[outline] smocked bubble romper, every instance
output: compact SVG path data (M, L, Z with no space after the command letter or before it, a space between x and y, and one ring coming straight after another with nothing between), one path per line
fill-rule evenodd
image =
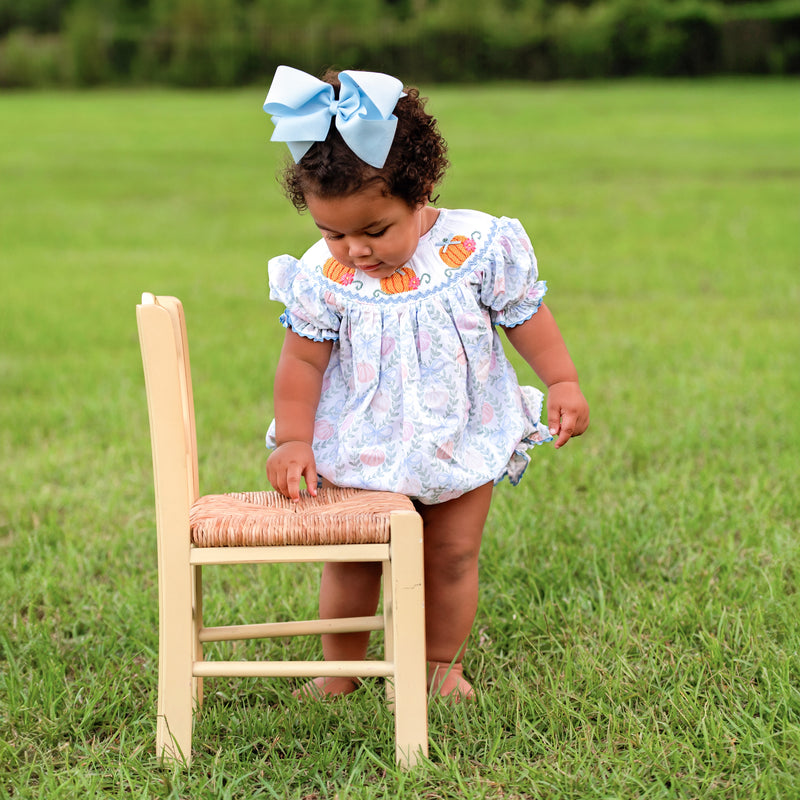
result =
M513 484L518 483L530 460L526 450L553 438L540 420L543 396L537 388L519 385L494 326L516 327L537 312L547 288L538 278L537 262L528 237L519 221L468 210L441 210L432 228L421 238L412 259L388 278L378 279L341 264L332 257L324 240L317 242L299 260L285 254L269 262L270 297L286 306L280 322L301 336L334 343L316 415L313 447L318 473L336 485L400 492L429 505L449 500L488 482L508 477ZM274 420L267 435L267 446L275 447Z

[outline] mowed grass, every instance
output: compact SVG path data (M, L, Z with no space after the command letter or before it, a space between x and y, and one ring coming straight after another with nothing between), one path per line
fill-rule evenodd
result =
M266 286L267 258L301 251L315 238L314 227L282 198L273 177L284 150L267 142L272 128L260 109L265 87L226 93L149 91L0 95L0 454L0 796L29 798L124 797L139 798L787 798L800 795L799 517L800 395L800 155L796 81L741 81L424 87L450 144L453 165L439 203L519 217L532 236L553 309L576 360L593 411L590 431L561 451L540 448L520 487L498 487L482 551L482 595L466 667L480 694L477 703L456 708L431 704L431 759L406 775L394 767L391 718L374 683L340 704L297 705L287 681L207 680L207 704L196 726L192 769L160 769L154 755L157 648L157 582L149 434L133 309L143 290L180 296L190 327L203 492L265 488L263 435L271 415L271 381L282 335ZM318 569L305 567L268 572L237 567L208 574L207 618L213 624L315 612ZM278 642L220 647L225 656L263 656L288 645ZM318 657L317 642L292 644L298 657ZM524 381L536 380L517 359Z

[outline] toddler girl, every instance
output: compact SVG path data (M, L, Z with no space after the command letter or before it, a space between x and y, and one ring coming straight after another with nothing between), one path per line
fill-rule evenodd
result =
M288 143L293 159L283 173L284 189L298 210L307 210L323 236L299 260L284 254L269 263L271 297L286 306L281 321L286 331L275 380L275 419L268 434L267 476L277 491L297 500L302 478L314 495L320 478L331 485L401 492L411 497L424 520L427 659L432 692L458 699L474 694L460 666L477 607L479 546L494 484L506 476L516 485L525 470L530 446L553 440L557 449L587 428L589 413L573 364L552 315L542 301L545 291L528 237L518 221L474 211L437 209L428 204L448 165L445 143L417 91L384 74L353 71L326 74L322 81L290 67L279 67L264 105L276 126L272 139ZM323 618L374 615L379 598L380 564L329 563L323 568L319 612ZM543 394L531 386L519 386L496 329L500 328L548 388L547 427L540 422ZM323 655L330 660L364 659L369 632L323 636ZM312 680L299 692L320 695L344 694L356 688L354 679L337 677Z

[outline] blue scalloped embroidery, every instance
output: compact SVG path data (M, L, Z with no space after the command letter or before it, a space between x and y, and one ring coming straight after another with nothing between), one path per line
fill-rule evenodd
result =
M327 335L314 336L297 329L292 323L291 316L287 309L280 315L279 320L283 327L291 330L298 335L316 342L335 341L339 339L339 333Z

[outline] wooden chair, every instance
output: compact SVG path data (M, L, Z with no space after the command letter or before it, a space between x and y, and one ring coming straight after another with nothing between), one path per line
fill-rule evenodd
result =
M199 496L194 408L185 319L179 299L144 294L137 315L151 430L158 546L159 602L159 643L157 751L163 758L190 762L193 710L203 704L202 678L215 676L312 677L321 676L384 677L395 716L396 758L401 765L410 766L427 753L427 707L423 588L422 521L408 498L394 493L341 489L321 490L317 499L304 492L298 504L273 491ZM310 562L314 561L383 562L383 613L374 617L297 621L205 628L202 617L202 567L223 564ZM203 642L382 629L384 636L384 659L347 662L305 661L204 661Z

